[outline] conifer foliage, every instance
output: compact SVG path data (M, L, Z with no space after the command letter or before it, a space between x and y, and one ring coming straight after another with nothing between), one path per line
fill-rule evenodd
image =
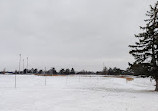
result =
M141 27L139 28L143 31L142 32L134 36L139 40L136 43L135 41L135 45L131 45L129 46L131 49L129 53L133 55L135 59L135 62L132 64L130 64L131 68L134 71L136 71L137 68L137 73L147 75L145 76L149 76L156 80L156 89L154 90L158 91L158 1L154 6L150 5L150 9L151 10L147 11L146 16L148 16L148 19L145 20L146 24L146 26L145 27ZM140 67L137 67L138 66ZM139 73L140 72L142 73Z

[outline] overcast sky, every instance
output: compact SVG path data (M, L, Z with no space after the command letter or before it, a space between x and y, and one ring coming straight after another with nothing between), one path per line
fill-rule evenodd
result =
M21 53L26 65L26 57L29 57L29 67L41 68L48 67L46 68L56 67L58 71L61 68L69 68L73 67L77 70L83 70L81 69L89 70L93 71L102 70L103 64L108 67L119 67L125 69L128 67L128 62L133 62L133 57L128 53L129 51L128 45L133 44L135 40L133 35L140 31L138 25L144 25L145 14L148 9L150 4L154 4L157 0L0 0L0 70L3 70L5 68L8 70L13 70L18 69L19 54Z

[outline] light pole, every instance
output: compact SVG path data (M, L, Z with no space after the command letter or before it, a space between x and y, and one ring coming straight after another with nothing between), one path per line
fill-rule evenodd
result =
M26 75L28 72L28 56L27 59L27 66Z
M21 59L21 54L19 54L19 58L20 56L19 61L19 73L20 75L20 71Z
M46 66L45 69L44 73L45 79L45 87L46 85L46 81L47 83L46 78Z
M21 54L19 54L19 73L20 75L20 71L21 59ZM16 83L17 85L16 81L17 83L16 76L16 72L15 75L15 89L16 87Z
M23 75L24 73L24 66L25 68L24 63L24 58L23 61Z

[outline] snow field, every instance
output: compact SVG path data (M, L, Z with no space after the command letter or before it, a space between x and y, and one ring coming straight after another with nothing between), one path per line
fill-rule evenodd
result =
M126 79L109 77L97 76L92 75L90 76L75 75L67 76L54 76L46 77L47 83L45 87L45 76L23 75L17 75L17 88L14 88L14 75L0 75L0 111L150 111L158 111L158 93L154 91L155 86L155 81L152 81L148 78L134 78L134 81L126 82Z

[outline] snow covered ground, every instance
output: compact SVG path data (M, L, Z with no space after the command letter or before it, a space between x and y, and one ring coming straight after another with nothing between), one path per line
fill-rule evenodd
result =
M17 77L17 88L14 88L14 75L0 75L0 111L158 111L158 93L154 91L155 85L154 87L155 81L151 82L149 78L136 78L132 81L126 82L126 79L108 77L98 76L60 76L46 77L47 83L45 87L45 77L40 76L28 75L23 75L25 76L19 75Z

